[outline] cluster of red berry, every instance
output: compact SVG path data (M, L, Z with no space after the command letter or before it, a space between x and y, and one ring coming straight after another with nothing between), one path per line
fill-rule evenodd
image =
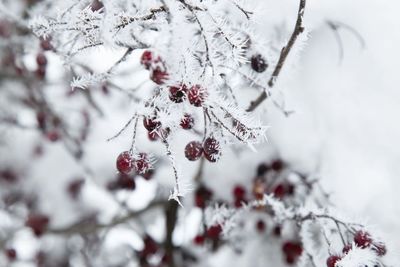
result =
M121 154L117 157L116 166L119 172L124 174L128 174L132 172L134 170L136 173L141 174L145 174L151 170L152 168L153 170L153 165L152 161L150 157L147 153L138 153L137 155L133 155L132 152L126 151L121 153L119 153Z
M192 141L187 144L185 148L185 156L188 160L193 161L197 160L203 155L207 160L211 162L215 162L220 158L221 154L221 150L220 143L213 137L211 136L206 138L203 142L196 141Z
M374 241L369 233L361 230L358 230L354 235L354 239L353 239L355 246L362 249L366 249L368 248L374 251L380 257L385 255L387 251L386 252L386 247L384 243ZM327 267L335 267L337 262L339 261L347 254L352 250L352 246L351 244L347 244L342 248L343 255L332 255L328 257L327 262Z

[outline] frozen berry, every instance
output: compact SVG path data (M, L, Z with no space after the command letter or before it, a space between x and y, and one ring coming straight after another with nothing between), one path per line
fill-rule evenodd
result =
M201 142L195 141L191 141L193 142L188 143L185 148L185 156L188 160L193 161L198 160L201 156L203 152L203 148Z
M42 53L39 53L36 58L36 63L37 61L38 66L46 66L47 64L47 60L46 56Z
M191 115L187 114L184 114L184 116L181 120L180 125L183 129L192 129L194 125L194 119Z
M343 253L346 254L352 249L352 245L350 244L348 244L344 246L342 250Z
M195 85L191 87L188 92L188 97L190 104L191 104L197 107L201 107L203 104L206 97L206 92L204 88L203 88L199 85Z
M220 145L218 141L214 138L213 137L210 137L206 138L203 145L204 155L207 160L211 162L216 162L219 158L221 153L220 149Z
M164 84L165 82L168 78L168 74L165 70L164 72L160 67L156 67L158 68L153 69L150 74L150 79L154 82L159 85Z
M49 218L47 216L40 214L30 214L27 219L25 225L31 228L35 235L37 236L41 236L45 231L47 227L49 222Z
M40 40L40 44L41 48L45 51L48 51L53 49L53 46L51 44L51 38L49 37L45 38L40 38L41 42Z
M116 166L119 172L124 173L126 174L131 172L133 168L133 161L131 153L128 151L124 151L126 152L123 152L117 157Z
M157 132L153 131L148 131L148 136L149 140L153 141L157 141L159 138L159 136Z
M147 257L156 254L158 250L158 245L150 236L146 236L144 239L144 247L142 251L141 252L141 256L146 258Z
M335 267L336 263L340 260L341 260L341 257L340 257L336 255L330 255L332 256L328 257L327 261L326 264L327 262L327 267Z
M180 103L183 102L186 97L187 91L187 86L183 84L179 86L173 86L169 87L169 96L170 100L176 103Z
M303 249L301 243L294 241L286 241L282 246L282 250L286 256L288 256L292 257L296 259L297 257L301 256Z
M367 232L361 231L357 231L354 236L354 241L357 246L363 248L369 247L370 246L372 242L372 238L371 238L369 233Z
M153 61L153 53L151 51L147 50L145 51L144 51L141 57L141 59L140 61L143 66L147 69L150 69L151 66Z
M145 119L144 117L143 123L144 127L149 131L151 131L158 130L161 126L161 122L157 121L155 117L151 118L150 117L146 117Z
M145 172L140 174L140 176L142 176L145 180L149 180L153 177L154 173L154 169L150 169Z
M273 232L274 236L279 237L281 236L282 227L280 225L276 225L273 229L272 234Z
M218 238L220 235L222 231L222 229L221 225L217 224L218 225L214 225L207 229L207 230L206 234L208 238L213 239L218 239Z
M139 153L135 158L133 161L133 164L135 169L137 173L142 174L147 172L153 168L153 165L150 157L145 153Z
M261 73L265 71L267 69L268 65L264 58L259 54L255 55L251 58L251 66L253 70L259 73Z
M237 199L244 199L245 197L246 191L244 187L240 185L236 185L233 190L233 194L236 200Z
M17 253L15 249L11 248L7 248L5 251L5 253L9 261L14 261L17 257Z

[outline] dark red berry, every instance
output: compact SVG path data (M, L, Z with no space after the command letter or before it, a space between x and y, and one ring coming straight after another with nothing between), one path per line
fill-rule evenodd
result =
M371 245L372 241L372 239L368 232L361 231L357 231L354 236L354 241L357 246L363 248L369 247Z
M251 61L251 66L253 70L259 73L261 73L265 71L267 69L268 65L264 58L259 54L252 56Z
M150 71L150 79L154 82L159 85L164 84L168 77L169 76L167 72L162 70L162 69L158 67Z
M335 267L336 263L340 260L341 260L341 257L335 255L331 255L330 258L329 256L326 262L327 263L327 267Z
M133 160L133 164L135 169L137 173L142 174L146 173L147 172L153 168L153 165L150 158L149 157L146 153L139 153L135 159Z
M200 246L204 244L205 238L203 235L197 235L193 240L193 241L196 245Z
M301 243L299 243L295 241L286 241L282 246L282 250L286 256L292 256L296 258L300 256L302 253L303 249Z
M207 230L206 234L208 238L213 239L218 239L222 231L222 229L221 225L217 224L217 225L212 226L209 228Z
M85 180L81 178L71 181L68 185L67 190L72 199L77 199L80 194L81 190L82 190L82 186L84 185Z
M211 162L216 162L219 158L221 153L220 150L220 145L218 141L214 138L213 137L210 137L206 138L203 144L204 155L207 160Z
M147 50L145 51L144 51L141 57L140 63L147 69L150 69L151 66L153 61L153 53L151 51Z
M149 180L153 177L154 173L154 169L150 169L145 172L140 174L145 180Z
M282 229L280 225L276 225L273 229L273 232L274 236L279 237L281 236L281 231Z
M136 188L136 185L133 177L126 174L121 173L118 178L117 183L118 187L122 189L133 190Z
M203 104L205 100L206 96L206 92L204 88L203 88L199 85L195 85L191 87L188 92L188 97L190 104L191 104L197 107L201 107Z
M156 254L158 250L158 245L150 236L146 236L144 239L144 247L142 251L141 252L141 256L146 258L147 257Z
M273 193L275 197L281 199L286 195L286 191L285 186L284 184L278 184L274 189Z
M13 183L17 181L18 180L18 176L16 172L13 170L9 168L5 168L7 169L0 170L0 179L4 181L9 183Z
M51 38L49 37L45 38L40 38L41 42L40 40L40 44L41 48L45 51L48 51L53 49L53 46L51 44Z
M117 157L116 166L119 172L126 174L130 173L133 169L133 159L131 153L128 151L124 151L126 152L123 152Z
M187 86L183 84L179 86L170 86L169 89L169 96L170 100L176 103L179 103L183 102L186 97L187 91Z
M40 214L30 214L27 219L25 225L28 227L30 227L36 236L41 236L45 231L47 227L49 222L49 218L47 216Z
M183 129L192 129L194 125L194 119L191 115L187 114L184 114L184 116L181 120L180 125Z
M234 205L236 208L240 208L244 205L247 204L247 200L243 198L244 199L238 198L240 199L235 199L234 201Z
M236 185L233 190L233 194L236 200L237 199L244 199L245 197L246 191L244 187L240 185Z
M51 130L46 133L46 137L49 141L54 142L58 141L60 138L60 133L56 130Z
M105 6L98 0L93 0L91 4L90 5L91 10L94 12L98 11Z
M256 225L256 229L260 232L264 232L266 228L266 225L264 221L260 219L260 220L257 221Z
M153 131L148 131L148 136L149 140L153 141L157 141L159 138L159 136L157 132Z
M47 65L47 60L46 56L42 53L39 53L36 58L36 61L38 65L39 66L43 67Z
M258 165L257 170L257 176L261 176L265 175L268 171L269 169L270 171L270 167L269 165L265 163L262 163Z
M198 160L201 156L203 152L203 147L201 143L201 142L196 141L192 141L186 145L184 152L185 152L185 156L188 160L193 161Z
M143 124L146 129L151 132L151 131L158 130L161 126L161 122L157 121L155 117L151 118L149 117L145 117L143 121Z
M203 186L200 186L195 192L195 205L200 208L204 209L206 207L206 203L211 200L212 196L212 191L207 188Z
M282 160L278 159L274 160L271 164L271 168L275 171L278 172L283 170L284 166L284 162Z
M343 253L346 254L352 249L352 245L350 244L348 244L344 246L342 250Z
M17 257L17 253L15 249L11 248L7 248L5 251L5 253L9 261L14 261Z

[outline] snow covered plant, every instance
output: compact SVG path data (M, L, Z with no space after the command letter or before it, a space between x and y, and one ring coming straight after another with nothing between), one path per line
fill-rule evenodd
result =
M0 258L0 266L76 267L81 266L217 266L211 259L220 253L236 259L231 265L246 266L285 265L343 267L385 266L386 247L384 243L363 225L346 220L329 204L329 198L312 174L306 175L281 159L254 153L266 140L267 126L255 109L269 100L286 115L290 114L273 99L273 88L300 36L305 36L303 23L306 1L300 0L293 26L288 29L262 23L266 6L266 1L210 0L3 0L0 4L0 128L2 132L0 166L0 247L5 253ZM239 166L246 183L232 186L225 176ZM208 183L212 178L220 183Z

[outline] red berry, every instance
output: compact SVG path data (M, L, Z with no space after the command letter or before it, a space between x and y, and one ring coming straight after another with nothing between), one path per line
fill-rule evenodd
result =
M301 243L300 243L293 241L286 241L282 246L282 250L286 256L289 256L295 258L295 259L301 255L303 250Z
M262 176L267 173L270 169L270 166L269 165L265 163L262 163L258 165L257 170L257 176Z
M282 170L284 167L284 162L282 160L278 159L274 160L271 164L271 167L274 171L278 172Z
M43 50L46 51L52 50L53 48L50 42L51 40L50 36L49 38L48 36L45 40L45 38L40 38L41 42L40 40L40 45Z
M18 176L16 172L13 170L9 168L5 168L7 169L0 170L0 179L9 183L13 183L17 181L18 180Z
M344 246L342 250L343 253L346 254L352 249L352 245L350 244L348 244Z
M203 235L197 235L193 240L193 241L196 245L200 246L204 244L205 238Z
M267 69L268 65L263 57L259 54L252 56L251 61L251 66L253 70L259 73L261 73L265 71Z
M77 199L81 191L82 187L84 184L85 180L80 178L75 180L74 180L69 183L67 189L68 192L72 199Z
M212 196L212 191L207 188L203 186L201 186L196 190L195 195L195 205L200 208L204 209L206 207L206 203L211 200Z
M168 77L169 76L167 72L162 70L160 67L156 67L158 68L152 69L150 75L150 79L154 82L159 85L164 84Z
M274 196L277 198L281 199L285 196L286 192L285 187L283 184L278 184L275 188L273 192Z
M220 150L220 145L218 141L214 138L213 137L209 137L205 139L203 146L204 154L205 158L211 162L216 162L219 158L221 153Z
M100 9L104 7L104 5L98 0L93 0L93 1L90 5L91 10L94 12L99 11Z
M194 119L191 115L187 114L184 114L184 116L181 120L180 125L183 129L192 129L194 125Z
M156 254L158 250L158 245L150 236L146 236L144 239L144 247L142 251L141 250L141 255L142 257L146 257Z
M240 185L236 185L233 190L233 194L236 199L244 199L245 197L246 191L244 187Z
M153 165L150 158L149 157L146 153L139 153L135 159L133 160L133 164L135 169L137 173L142 174L146 173L147 172L153 168Z
M195 85L191 87L188 92L188 97L190 104L191 104L197 107L201 107L203 104L206 97L206 92L204 88L203 88L199 85Z
M60 135L58 131L56 130L50 130L52 131L48 131L46 134L47 139L52 142L55 142L59 140L60 139Z
M169 96L170 100L176 103L180 103L183 102L186 96L187 92L187 88L185 84L183 84L179 86L173 86L169 87Z
M334 255L329 256L331 257L328 257L326 264L327 262L327 267L335 267L336 263L340 260L341 260L341 257Z
M260 232L264 232L266 227L266 225L264 221L260 219L260 220L257 221L256 226L257 230Z
M47 60L46 56L42 53L39 53L36 58L36 63L37 61L38 66L43 67L47 65Z
M201 156L203 152L203 148L201 142L195 141L191 141L193 142L188 143L185 148L185 156L188 160L193 161L198 160Z
M149 169L151 170L148 170L144 173L139 174L146 180L149 180L153 177L154 173L154 169Z
M153 55L151 51L147 50L145 51L144 51L141 57L140 63L147 69L150 69L151 66L153 61Z
M17 257L17 253L15 249L11 248L7 248L5 251L5 253L9 261L14 261Z
M370 236L368 232L366 232L359 230L361 231L357 231L354 236L354 241L357 246L363 248L369 247L370 246L372 242L372 238Z
M282 230L280 225L276 225L273 229L273 232L274 236L279 237L281 236L281 230Z
M148 118L144 118L143 123L144 126L148 131L152 132L150 131L158 130L161 126L161 122L157 121L155 117L151 118L147 117Z
M240 208L245 204L247 204L247 200L246 199L242 199L238 198L240 199L235 199L234 204L234 205L236 208Z
M222 229L221 225L217 224L217 225L212 226L209 228L207 230L206 234L208 238L213 239L218 239L222 231Z
M124 173L126 174L131 172L133 168L133 161L131 153L128 151L124 151L126 152L123 152L117 157L116 166L119 172Z
M49 218L47 216L40 214L33 214L29 215L27 220L25 224L26 226L30 227L36 236L41 236L45 231L47 227L49 222Z
M118 187L122 189L133 190L135 189L136 185L133 177L132 177L128 175L124 174L121 173L118 178L117 183Z
M149 130L148 135L149 140L153 141L157 141L159 137L158 133L154 131L150 131Z

